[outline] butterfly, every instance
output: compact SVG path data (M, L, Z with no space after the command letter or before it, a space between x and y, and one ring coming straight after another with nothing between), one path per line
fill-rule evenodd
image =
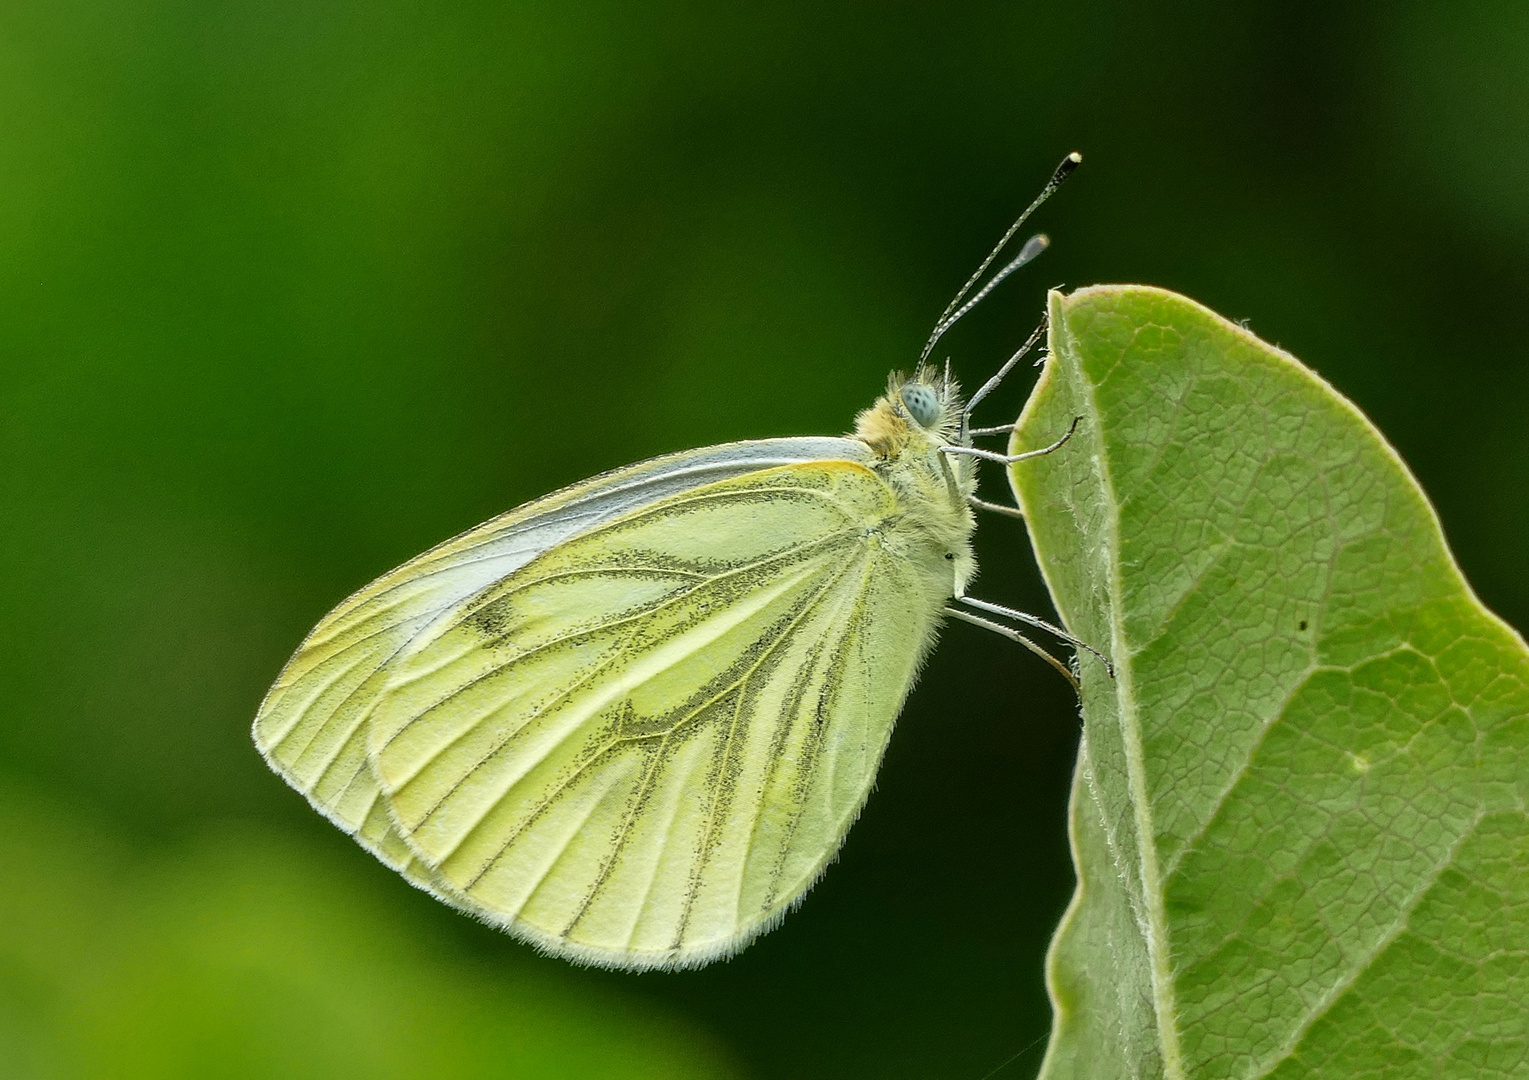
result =
M609 472L506 513L418 556L347 598L312 630L269 691L254 722L253 739L269 765L328 818L421 889L549 953L587 964L628 969L695 967L734 953L777 923L825 871L867 798L895 720L945 617L979 624L1032 648L1072 682L1073 671L995 616L1021 621L1086 647L1044 620L968 597L976 507L1019 513L976 498L977 461L1009 462L1052 452L1067 441L1014 457L974 447L973 437L1010 430L970 428L972 410L1037 342L1043 327L967 402L950 376L923 362L858 416L853 435L756 440L685 451ZM923 355L956 318L1046 245L1038 236L964 307L958 306L1025 219L1023 215L943 316ZM1066 159L1026 217L1077 163Z

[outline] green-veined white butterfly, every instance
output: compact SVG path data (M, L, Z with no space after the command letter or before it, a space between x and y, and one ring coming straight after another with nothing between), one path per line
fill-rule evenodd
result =
M325 815L418 887L551 953L591 964L630 969L696 966L736 951L776 923L824 871L867 797L889 734L943 615L978 623L1030 646L1071 679L1069 670L1014 630L974 613L1012 617L1073 639L1038 619L963 596L975 568L971 544L976 459L1014 460L972 446L971 410L1036 342L1039 332L964 406L952 381L923 363L858 418L854 435L741 442L678 453L607 473L511 511L424 553L354 594L318 623L280 675L256 716L253 739L270 765ZM925 349L995 284L1046 246L1036 237L963 308L961 302L1026 218L1080 160L1073 154L946 311Z

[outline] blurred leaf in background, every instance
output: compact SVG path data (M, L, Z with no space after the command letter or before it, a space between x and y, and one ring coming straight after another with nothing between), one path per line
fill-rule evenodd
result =
M756 1076L977 1077L1047 1031L1042 953L1071 890L1064 807L1077 734L1076 702L1053 672L974 630L952 626L903 716L873 797L839 865L789 922L731 963L688 975L632 977L576 970L545 960L418 895L333 832L262 765L246 734L259 698L308 627L348 592L440 539L566 482L657 453L726 439L841 431L921 345L934 316L1063 152L1081 149L1088 164L1040 220L1055 246L944 342L968 383L989 371L1036 323L1044 285L1141 280L1190 294L1296 352L1367 410L1415 468L1482 599L1514 625L1529 625L1529 437L1529 170L1521 131L1529 77L1523 10L1509 1L1138 6L1109 0L991 5L493 3L17 0L0 8L0 701L0 786L97 822L126 866L190 866L214 821L307 865L317 912L353 896L409 929L422 964L465 952L493 971L548 972L574 999L635 1001L710 1034ZM997 521L979 535L983 596L1045 610L1021 528ZM52 896L51 873L9 862L0 891ZM1029 388L1017 379L988 415L1011 418ZM241 956L235 930L200 940Z
M0 1071L10 1080L52 1077L239 1078L501 1078L576 1077L649 1079L736 1076L716 1042L659 1007L579 988L565 970L514 959L484 962L440 946L419 919L391 910L379 886L335 869L328 855L238 826L211 827L158 859L141 860L41 798L19 803L11 796L0 804L0 856L8 867L27 868L0 896Z

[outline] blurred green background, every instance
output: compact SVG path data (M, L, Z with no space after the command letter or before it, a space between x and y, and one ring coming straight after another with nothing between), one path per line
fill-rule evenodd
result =
M961 375L980 379L1033 326L1047 285L1145 281L1186 292L1294 351L1364 407L1421 475L1469 576L1488 604L1522 628L1529 613L1529 6L1504 2L1160 4L422 3L417 0L11 0L0 8L0 701L0 1074L9 1077L946 1077L975 1080L1019 1051L1000 1077L1033 1074L1048 1024L1041 956L1072 886L1062 823L1077 720L1066 686L1035 659L971 628L952 626L904 715L877 788L839 863L787 923L733 961L690 974L611 975L544 959L417 893L332 828L263 766L246 733L260 696L311 624L349 591L434 542L549 489L657 453L741 437L842 432L895 365L908 365L950 294L1067 150L1083 150L1086 165L1039 219L1055 246L946 340ZM983 526L981 595L1046 610L1021 528L1000 520ZM1029 388L1021 376L984 416L1011 420Z

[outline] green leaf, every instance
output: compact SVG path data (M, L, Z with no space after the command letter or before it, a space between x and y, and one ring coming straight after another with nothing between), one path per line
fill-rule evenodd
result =
M1078 889L1052 945L1047 975L1057 1017L1042 1075L1050 1080L1128 1077L1488 1077L1529 1075L1529 649L1475 598L1448 551L1432 508L1396 453L1354 406L1292 357L1186 298L1133 285L1051 295L1051 357L1012 440L1015 451L1043 446L1082 416L1075 438L1057 453L1015 465L1011 475L1052 597L1070 630L1113 656L1117 678L1082 660L1084 728L1070 810Z

